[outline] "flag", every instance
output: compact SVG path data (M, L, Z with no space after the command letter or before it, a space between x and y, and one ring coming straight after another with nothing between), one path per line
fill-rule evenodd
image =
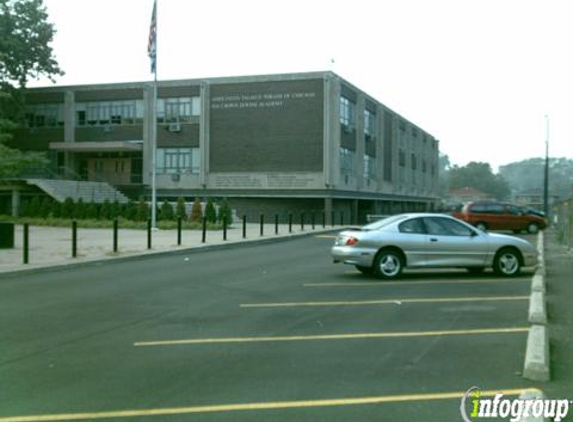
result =
M151 19L149 35L148 46L148 55L151 61L151 73L156 73L156 64L157 42L157 36L156 32L157 28L156 16L157 4L157 0L154 0L153 10Z

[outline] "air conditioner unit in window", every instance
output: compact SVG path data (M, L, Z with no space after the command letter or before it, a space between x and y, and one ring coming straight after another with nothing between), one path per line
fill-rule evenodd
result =
M178 123L171 123L170 125L169 123L168 130L171 132L180 132L181 130L181 125Z

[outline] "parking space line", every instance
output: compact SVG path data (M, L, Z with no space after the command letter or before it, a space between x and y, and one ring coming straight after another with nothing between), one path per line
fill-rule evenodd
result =
M336 282L314 283L307 283L303 284L303 287L348 287L361 286L380 287L392 285L413 285L436 284L468 284L491 283L515 283L519 282L526 283L531 283L531 278L501 278L499 279L461 279L457 280L415 281L399 281L391 282L383 281L377 282L373 281L367 282Z
M462 330L419 331L413 332L381 332L314 335L284 336L239 337L221 338L188 339L178 340L154 341L138 342L134 343L134 347L163 346L187 345L210 344L233 343L270 342L297 341L341 340L360 339L391 338L425 337L448 336L476 335L497 334L505 334L526 333L529 327L511 327L509 328L489 328Z
M338 306L357 306L380 305L385 305L389 304L400 305L406 303L440 303L463 302L484 302L507 301L522 301L529 300L529 296L502 296L498 297L464 297L442 298L401 298L377 300L357 301L333 301L311 302L256 303L252 304L241 304L240 308L268 308L291 307Z
M461 399L467 392L449 392L377 396L349 398L284 401L228 404L166 408L126 410L85 413L78 413L5 417L0 417L0 422L45 422L91 420L117 418L129 418L174 415L245 411L256 411L307 408L313 408L358 405L367 405L389 403L447 400ZM490 397L500 393L506 396L517 396L528 389L524 387L519 389L505 389L486 391L481 391L481 397Z

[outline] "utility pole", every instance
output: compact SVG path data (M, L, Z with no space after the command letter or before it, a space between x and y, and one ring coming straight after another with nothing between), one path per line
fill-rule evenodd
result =
M546 148L545 155L544 182L544 211L547 218L549 218L549 116L545 114L546 126L546 140L545 144Z

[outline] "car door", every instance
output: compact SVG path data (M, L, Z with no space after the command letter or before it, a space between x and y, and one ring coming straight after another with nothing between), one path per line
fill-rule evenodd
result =
M434 267L458 267L485 266L488 254L488 243L487 234L482 233L461 222L445 217L435 216L437 217L425 217L424 221L427 233L426 254L426 265Z
M409 219L399 224L398 229L400 234L398 244L406 256L407 266L410 267L422 267L426 265L425 258L427 239L425 227L422 217L420 217Z

